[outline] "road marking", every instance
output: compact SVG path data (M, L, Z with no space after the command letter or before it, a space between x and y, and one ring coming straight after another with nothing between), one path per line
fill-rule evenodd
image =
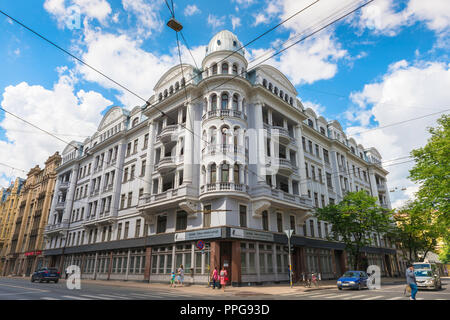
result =
M37 289L32 288L28 287L16 286L12 285L0 284L0 286L4 286L18 288L30 290L34 290L42 292L48 292L47 290Z
M80 295L83 297L91 298L96 299L109 300L113 300L113 298L105 297L98 296L92 295Z
M110 297L116 300L123 299L127 300L132 298L121 296L115 295L103 294L99 294L99 295L107 297Z
M45 292L49 292L49 290L43 290L39 292L31 291L26 292L12 293L1 293L0 295L13 295L28 294L33 294Z
M405 298L403 297L393 297L388 299L386 300L399 300Z
M71 299L82 300L92 300L90 299L77 296L73 296L65 295L66 296L62 296L62 297Z
M61 299L50 297L43 297L40 299L45 300L59 300Z
M329 293L331 294L318 295L314 297L319 297L319 296L323 298L324 297L333 296L340 295L335 293Z
M373 300L381 298L383 298L383 296L372 296L374 297L369 297L361 300Z
M344 300L348 300L357 299L364 297L366 297L366 295L357 295L355 296L345 297Z
M338 298L347 297L351 298L351 294L343 294L345 295L339 294L335 294L330 296L328 295L324 298L329 299Z

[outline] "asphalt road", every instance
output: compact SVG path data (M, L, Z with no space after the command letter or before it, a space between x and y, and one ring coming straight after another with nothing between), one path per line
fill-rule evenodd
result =
M176 290L168 290L153 288L151 290L143 288L127 287L115 287L110 285L92 284L82 284L81 290L69 290L64 282L54 283L31 283L28 279L6 278L0 278L0 300L202 300L206 299L215 300L245 300L249 299L256 300L408 300L408 297L403 296L404 284L384 285L381 289L375 290L364 289L360 291L352 290L324 289L304 292L294 287L290 293L280 294L270 294L269 289L264 295L239 293L223 293L216 290L207 296L188 292L176 292ZM416 300L450 300L450 279L443 279L443 290L435 291L419 290Z

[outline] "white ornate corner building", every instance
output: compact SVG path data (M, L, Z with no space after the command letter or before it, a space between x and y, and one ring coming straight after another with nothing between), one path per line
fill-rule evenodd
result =
M243 45L230 31L221 31L211 39L200 70L188 64L174 66L163 75L154 88L154 94L145 106L135 108L130 112L115 106L106 113L95 134L83 142L74 142L64 150L48 225L45 232L47 241L45 253L49 264L62 267L75 263L81 267L83 278L136 280L167 282L171 273L183 264L188 282L207 283L210 271L216 267L226 266L233 284L289 281L287 239L284 230L293 229L293 268L296 276L303 272L321 272L323 279L337 277L347 268L348 260L342 243L325 240L331 227L311 216L314 208L337 202L349 191L366 190L386 207L390 206L386 185L387 171L382 168L380 155L374 147L367 149L346 136L337 120L329 122L303 106L297 98L297 90L280 71L269 65L262 65L249 71L243 49L231 54ZM370 264L378 264L384 274L396 274L398 267L394 247L386 238L372 235L373 246L364 248Z

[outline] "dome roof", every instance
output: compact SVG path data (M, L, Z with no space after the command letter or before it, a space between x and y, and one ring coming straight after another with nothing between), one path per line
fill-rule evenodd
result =
M210 41L208 46L206 50L206 55L213 53L211 52L221 51L225 50L226 51L235 51L242 47L242 43L238 39L236 35L231 32L227 30L222 30L213 37ZM244 56L244 49L237 50L237 52Z

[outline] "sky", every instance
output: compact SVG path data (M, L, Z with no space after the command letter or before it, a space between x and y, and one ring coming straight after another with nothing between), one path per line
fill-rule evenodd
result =
M412 197L418 187L407 178L413 163L407 157L412 149L424 146L430 136L426 128L434 125L441 114L429 115L450 109L450 72L449 68L450 28L450 0L375 0L363 8L309 37L265 62L276 67L288 77L298 91L298 99L328 120L338 119L346 133L367 148L373 146L381 153L385 167L389 172L387 182L393 207L399 207ZM0 10L23 23L139 95L149 99L157 81L170 68L179 63L175 32L165 25L172 15L163 0L0 0ZM95 132L103 114L114 105L130 109L144 102L80 63L5 16L0 14L0 106L56 135L66 142L74 140L82 141ZM190 54L185 43L181 43L182 62L200 65L209 41L218 32L226 28L234 33L244 45L302 9L307 8L278 27L246 47L246 57L256 63L351 11L369 0L182 0L174 0L175 18L182 23L184 36L194 58ZM56 151L63 151L65 144L0 111L0 187L7 187L16 176L25 177L28 170L38 164L43 167L45 160Z

